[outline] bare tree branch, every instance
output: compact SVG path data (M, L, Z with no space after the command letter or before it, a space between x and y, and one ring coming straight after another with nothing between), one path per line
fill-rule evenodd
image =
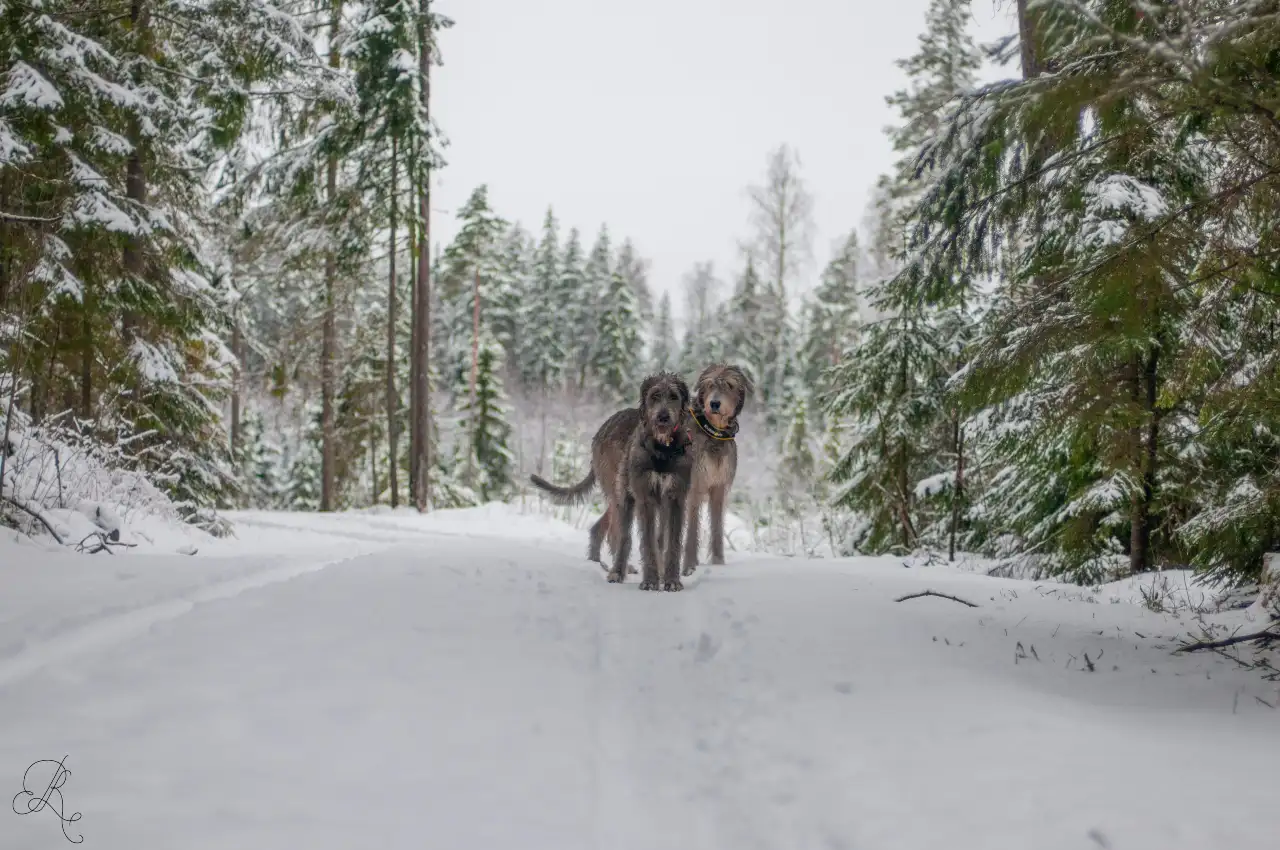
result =
M929 596L947 599L974 608L980 607L976 604L955 596L930 590L920 592L906 595L896 599L895 602L900 602L916 598Z

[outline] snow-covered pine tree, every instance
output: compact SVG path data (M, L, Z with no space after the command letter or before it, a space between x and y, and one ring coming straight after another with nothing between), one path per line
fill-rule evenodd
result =
M1187 457L1210 457L1203 423L1236 419L1231 411L1203 404L1242 375L1235 370L1253 358L1239 344L1275 322L1272 308L1237 326L1261 270L1241 244L1272 240L1274 209L1260 164L1275 156L1276 145L1252 133L1248 110L1218 110L1224 91L1241 104L1277 80L1256 39L1274 38L1277 25L1257 19L1247 3L1219 12L1197 4L1177 10L1122 4L1050 2L1055 31L1035 57L1038 68L1072 68L1070 85L1056 73L988 90L958 108L930 146L931 187L919 202L905 282L933 298L958 277L1004 273L964 382L973 404L985 404L1004 419L999 432L1023 435L1017 479L1035 488L1034 498L992 516L1020 534L1019 551L1040 553L1049 567L1089 579L1146 569L1164 559L1185 562L1188 552L1205 567L1255 571L1274 539L1276 501L1261 495L1242 500L1256 507L1243 538L1231 492L1267 491L1247 476L1197 486L1224 499L1206 512L1207 524L1241 542L1223 547L1192 517L1200 506L1187 496ZM1206 56L1233 55L1232 72L1211 84L1197 76L1168 89L1160 81ZM974 151L1003 151L1002 167L993 169ZM964 217L951 215L959 198L970 198ZM1231 327L1232 342L1221 346L1216 329ZM1248 425L1254 434L1275 430L1263 420ZM1271 369L1261 383L1274 387Z
M318 405L309 404L306 411L305 430L293 456L288 459L288 481L284 495L284 503L288 510L303 511L319 511L321 494L321 444L320 411Z
M696 263L684 277L683 282L686 302L685 325L679 359L679 372L695 378L707 365L721 360L724 350L723 329L727 319L719 301L722 284L715 275L713 262Z
M919 37L916 53L895 63L907 76L908 86L886 97L887 104L897 112L899 119L887 132L898 158L892 173L882 179L889 214L887 220L894 232L904 232L914 204L930 185L927 174L920 174L920 156L945 123L958 98L972 90L983 58L969 32L972 17L969 0L931 0L926 13L925 28Z
M552 210L548 209L543 226L543 233L535 252L529 289L522 306L520 367L525 385L536 393L544 394L560 386L566 365L568 341L561 337L559 323L548 319L560 314L564 307L556 301L560 291L558 224Z
M581 390L588 365L590 331L593 331L596 296L589 286L579 231L575 228L571 228L561 257L558 302L561 306L559 312L548 318L558 322L560 336L565 342L566 360L565 367L567 383Z
M936 330L920 310L904 311L869 326L831 374L835 389L827 399L827 415L847 423L843 455L830 474L841 487L836 503L864 515L869 522L862 548L869 552L912 552L921 542L921 528L928 523L917 514L917 482L928 481L943 471L930 439L941 417L942 379L936 368L941 356L936 348Z
M616 263L616 267L636 295L640 318L643 325L647 326L654 318L654 302L652 292L648 282L648 263L640 257L631 239L626 238L619 249Z
M496 341L503 347L508 373L513 372L511 364L516 362L521 348L520 326L522 318L521 304L531 288L533 245L533 239L517 223L508 228L501 241L499 252L500 265L489 309L490 325Z
M784 509L793 516L802 516L812 503L817 467L817 462L813 450L810 428L807 397L801 395L794 401L788 414L788 426L782 442L777 474L779 491Z
M475 397L467 399L461 410L459 427L460 449L470 455L459 467L472 469L472 480L465 483L485 502L507 498L513 489L514 458L510 448L512 430L507 418L506 399L501 380L501 348L491 336L487 335L481 339Z
M638 367L642 361L636 356L641 349L640 322L638 300L634 291L619 270L615 270L611 279L611 285L605 294L592 364L602 394L607 400L620 403L630 402L635 395L639 380Z
M222 294L209 279L208 255L199 249L209 196L203 183L212 165L245 134L252 88L294 76L314 55L304 31L268 0L249 0L216 6L189 5L157 12L157 4L140 0L110 22L58 0L36 4L5 4L0 32L5 115L0 135L0 171L5 182L0 236L6 255L0 288L0 309L20 293L30 315L22 347L11 352L33 376L24 400L38 421L55 408L70 406L101 435L133 434L131 448L191 519L202 519L228 480L230 461L215 405L229 382L228 356L217 342L224 316Z
M897 277L874 284L868 295L878 318L828 374L827 413L850 424L846 452L831 474L844 487L838 498L846 506L863 511L870 521L865 546L874 551L942 545L941 534L959 501L938 498L957 479L953 468L961 459L953 402L945 395L948 378L960 368L958 345L965 335L972 290L967 276L949 280L932 298ZM901 250L892 249L891 236L914 221L914 201L926 193L932 173L918 164L932 133L943 125L953 104L972 87L980 56L967 32L969 5L961 0L931 0L916 54L898 63L908 75L908 87L886 99L899 111L900 122L888 131L899 158L893 174L884 178L874 200L873 253L888 253L881 265L901 260Z
M775 431L785 426L785 412L802 391L800 367L798 361L798 330L782 290L771 282L766 285L760 295L761 317L759 325L764 332L761 347L762 369L758 374L757 385L761 407L768 427Z
M803 366L802 381L811 391L821 395L829 390L825 373L838 364L843 351L856 342L856 334L862 322L858 285L861 254L857 231L853 229L843 241L823 272L820 283L806 307L804 341L800 361Z
M670 294L664 290L659 300L654 326L652 352L650 360L653 371L669 371L675 367L677 352Z
M735 289L724 309L722 322L716 323L724 330L723 356L728 360L747 369L749 374L756 376L766 374L767 361L773 330L768 324L764 295L753 257L748 256L746 267L736 284Z
M268 435L264 418L260 410L252 410L245 416L243 440L238 459L238 477L241 483L241 507L270 510L283 507L281 450L275 439Z
M501 238L508 225L489 207L487 187L483 185L474 190L457 215L461 225L453 241L444 251L436 279L439 296L447 314L445 371L450 377L456 405L463 395L469 397L474 389L481 339L495 337L489 308L503 285L503 262Z
M596 351L606 297L611 285L614 267L612 256L611 239L607 225L602 225L595 240L584 269L583 286L572 308L575 319L571 350L575 368L574 377L580 388L585 387L592 372L592 361Z
M477 272L482 290L501 276L501 257L502 237L509 226L489 205L487 185L481 185L474 190L455 216L461 225L452 242L445 249L436 279L442 301L469 298L474 289Z

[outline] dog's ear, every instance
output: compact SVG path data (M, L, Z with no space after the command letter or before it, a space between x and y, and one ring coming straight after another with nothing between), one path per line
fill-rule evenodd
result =
M726 367L725 372L737 381L739 388L738 403L734 412L734 418L739 415L754 392L754 384L745 370L738 366L734 365Z
M640 389L639 406L642 410L646 407L648 394L652 388L656 385L659 380L659 376L655 375L650 375L643 380Z
M705 368L698 376L694 385L694 402L696 407L700 410L704 408L707 386L713 373L717 366L713 364Z
M682 412L686 410L690 407L691 398L689 388L686 382L680 376L675 376L675 384L681 396L681 408Z

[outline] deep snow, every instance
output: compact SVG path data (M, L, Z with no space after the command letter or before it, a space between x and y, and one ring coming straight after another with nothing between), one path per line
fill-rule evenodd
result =
M1277 685L1219 655L1170 655L1179 637L1198 630L1192 613L1148 611L1134 582L1090 593L890 559L792 560L733 554L730 565L705 569L683 594L651 594L604 583L602 569L583 560L584 532L565 524L490 506L442 514L236 515L238 538L213 542L194 557L167 554L71 555L0 541L0 790L16 795L31 762L67 757L66 810L83 815L67 832L105 850L471 848L475 850L916 848L1169 850L1274 847L1280 735ZM65 845L58 819L48 810L23 816L0 811L0 849L28 850ZM978 609L937 598L893 599L928 588L971 599Z

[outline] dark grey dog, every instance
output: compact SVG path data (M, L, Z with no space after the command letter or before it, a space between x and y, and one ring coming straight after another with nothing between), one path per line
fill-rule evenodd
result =
M694 465L691 488L687 502L686 538L682 574L689 577L697 566L700 508L707 501L710 507L711 564L724 564L724 514L730 490L736 475L738 417L753 390L752 382L740 367L722 364L714 364L705 368L695 383L695 400L690 412L692 417L691 437L693 445Z
M670 372L648 377L642 384L640 407L617 412L599 428L592 442L592 465L585 479L570 488L558 487L535 475L530 480L560 505L584 501L598 479L607 501L606 513L591 528L588 557L599 562L604 535L608 533L615 562L608 579L614 582L624 581L630 552L632 520L639 519L641 537L642 589L680 590L679 559L686 500L692 476L691 442L686 426L689 389L682 379Z

